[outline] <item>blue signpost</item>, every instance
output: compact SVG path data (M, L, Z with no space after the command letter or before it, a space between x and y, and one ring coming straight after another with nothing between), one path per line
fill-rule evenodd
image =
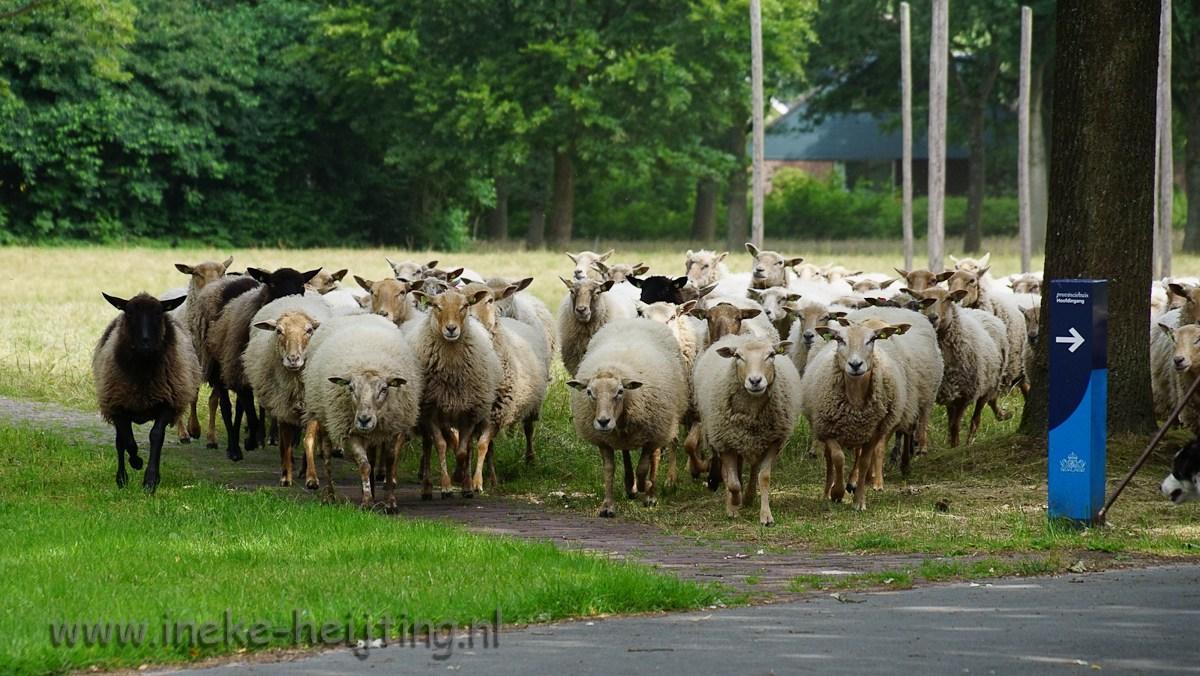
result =
M1064 518L1078 523L1098 525L1100 512L1105 498L1107 375L1107 346L1108 288L1105 280L1054 280L1050 283L1049 398L1048 510L1050 518Z

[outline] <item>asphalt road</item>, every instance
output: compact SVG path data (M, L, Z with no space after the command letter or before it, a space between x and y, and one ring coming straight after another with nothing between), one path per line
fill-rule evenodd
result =
M543 674L600 675L657 673L690 674L887 673L985 673L1200 672L1194 628L1200 625L1200 565L938 586L898 592L848 593L840 601L828 595L793 603L649 617L616 618L538 626L501 633L498 646L467 648L459 638L449 648L395 647L362 651L337 650L283 663L230 664L202 671L209 674L477 673L491 676Z

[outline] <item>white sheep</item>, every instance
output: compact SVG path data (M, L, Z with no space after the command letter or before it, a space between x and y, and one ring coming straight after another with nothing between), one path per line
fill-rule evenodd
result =
M334 497L330 447L343 448L357 465L361 486L360 506L371 505L371 451L378 448L387 452L386 506L395 509L396 463L399 449L413 433L418 421L423 383L422 371L413 351L396 325L362 315L358 320L347 321L329 331L312 352L303 377L305 396L305 420L319 425L322 442L326 501Z
M488 422L502 375L501 365L487 330L470 313L470 306L489 297L488 290L478 290L468 297L454 289L436 296L430 296L418 291L411 292L429 305L429 313L421 324L409 335L424 375L421 418L423 435L437 448L441 473L441 491L443 499L451 495L451 481L446 464L447 437L457 432L456 475L460 477L462 497L473 497L472 478L468 471L470 442L481 426ZM423 475L422 499L432 499L431 471ZM429 467L429 447L427 442L423 451L422 466Z
M746 297L718 297L710 296L703 299L704 306L695 308L692 312L693 316L704 319L707 324L709 343L714 342L727 335L735 334L752 335L777 342L780 336L774 325L766 318L761 305Z
M329 318L330 310L323 297L315 295L288 296L273 301L262 307L251 319L252 332L242 357L246 378L256 394L256 402L278 421L281 468L280 486L292 485L292 462L293 448L299 438L304 412L303 370L310 341L315 331ZM305 468L315 478L315 468L310 461ZM318 487L309 482L308 488Z
M817 329L828 324L832 320L845 315L846 311L834 310L825 304L805 298L787 304L786 309L794 318L791 329L787 335L787 340L790 344L788 355L798 372L802 376L814 347L819 347L821 343Z
M949 291L964 290L968 293L960 303L965 307L983 310L997 316L1005 326L1007 338L1007 347L1002 383L1002 394L1021 382L1025 375L1025 349L1028 337L1025 319L1011 292L992 281L988 282L988 267L983 267L977 273L958 269L947 281ZM998 398L989 403L998 420L1005 420L1011 417L1011 412L1001 409ZM967 258L958 263L966 263ZM986 261L986 256L980 261Z
M514 282L505 278L494 277L487 280L487 284L493 292L502 291L511 285L516 284L517 292L496 301L496 309L500 316L517 320L542 332L546 349L551 356L558 352L558 337L555 324L555 319L545 303L531 294L523 293L533 281L532 276Z
M195 265L179 263L175 264L176 270L190 277L184 303L172 312L187 335L193 346L193 350L199 355L201 350L201 342L193 333L193 316L198 314L198 299L201 292L208 284L224 278L233 261L231 256L221 262L208 261ZM187 423L181 419L177 424L177 431L181 443L189 442L191 438L200 438L201 432L197 411L197 397L190 403ZM217 407L217 399L215 391L209 398L210 422L209 426L211 446L215 448L215 414ZM159 300L166 300L172 296L164 294Z
M602 263L608 260L615 251L611 249L603 254L599 254L591 251L582 251L576 254L565 252L566 256L570 258L575 265L572 275L573 280L595 279L600 281L600 274L595 267L595 263Z
M766 289L751 289L747 291L748 297L756 302L762 307L764 315L775 327L779 336L789 336L795 316L787 310L787 304L799 301L802 295L784 287L773 287Z
M730 273L723 262L729 252L722 252L718 253L714 251L702 250L695 252L689 249L685 255L685 272L690 284L698 288L719 282Z
M613 498L614 450L623 450L626 495L633 499L640 491L647 506L655 503L658 450L674 441L689 402L682 360L675 338L666 326L646 319L612 321L596 334L573 379L569 381L573 422L578 436L598 446L604 463L604 500L598 516L615 517L615 504ZM635 483L629 449L642 449Z
M666 325L675 337L684 361L685 373L689 393L693 393L692 380L692 371L699 355L709 343L706 323L688 314L699 302L693 300L680 305L664 302L639 305L638 316ZM684 443L684 451L689 459L689 470L693 477L697 478L708 469L699 452L702 431L699 424L699 415L694 406L690 406L683 424L688 430ZM669 488L676 484L677 468L668 445L665 455L668 471L666 482ZM689 402L695 401L689 394Z
M588 278L569 280L559 277L569 291L558 310L558 333L563 364L569 375L574 375L593 336L607 323L614 320L632 318L636 313L635 307L619 299L608 296L607 292L613 287L614 282L599 282Z
M756 487L760 494L759 522L765 526L772 526L774 521L769 502L769 487L772 464L791 436L799 410L800 377L789 359L775 359L787 351L788 343L773 343L749 336L727 336L710 347L697 362L694 374L696 404L703 422L704 437L716 456L720 457L727 491L726 510L729 517L736 517L740 505L753 499ZM738 468L743 457L750 464L750 480L743 498Z
M802 263L804 258L798 257L787 257L775 251L761 250L752 243L746 243L745 247L754 258L752 270L752 277L751 288L764 289L775 286L788 287L795 276L791 268Z
M593 266L600 274L601 281L614 281L618 286L630 276L641 276L649 272L650 267L640 262L631 264L614 263L608 264L600 261L596 261Z

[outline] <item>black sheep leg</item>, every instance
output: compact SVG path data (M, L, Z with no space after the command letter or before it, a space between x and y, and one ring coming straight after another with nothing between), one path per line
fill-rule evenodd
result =
M153 494L160 481L160 465L161 453L167 427L175 417L168 411L159 413L150 432L149 438L150 442L149 463L146 469L143 480L143 489L148 493Z
M247 421L247 437L245 445L245 449L249 451L257 449L262 441L260 421L255 404L253 391L248 387L238 391L238 404L244 410ZM243 399L245 400L245 406L242 405Z
M243 458L240 446L239 436L236 431L228 389L222 388L218 389L219 397L219 404L223 421L227 432L227 457L232 461L239 461ZM240 425L240 400L236 424Z

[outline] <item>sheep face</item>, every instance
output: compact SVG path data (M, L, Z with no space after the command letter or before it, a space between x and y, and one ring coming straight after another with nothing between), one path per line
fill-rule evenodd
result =
M160 353L165 348L167 313L184 303L185 297L180 297L162 302L146 293L141 293L128 300L106 294L101 294L112 306L124 313L123 326L125 334L128 338L127 344L137 355L152 355Z
M898 268L893 268L903 279L907 288L916 291L923 291L949 279L954 274L953 271L947 271L939 274L935 274L927 270L916 270L908 271Z
M1174 341L1173 363L1174 369L1179 373L1200 371L1200 324L1189 324L1175 328L1159 322L1158 326Z
M949 256L950 260L954 263L954 270L974 273L980 276L986 273L989 267L990 255L990 251L978 259L970 258L964 258L960 259L953 256Z
M861 270L851 272L842 265L829 265L824 269L823 274L824 278L830 283L836 283L841 281L848 277L862 274Z
M615 252L611 249L603 254L599 254L589 251L582 251L576 254L565 252L575 265L572 275L573 280L584 280L596 276L594 268L594 264L598 262L602 263L608 260L610 256Z
M456 290L450 290L435 296L430 296L422 292L412 292L416 297L427 302L430 308L429 318L436 326L438 335L447 342L457 342L465 332L471 306L486 299L490 294L485 288L474 292L468 296Z
M404 378L368 371L340 377L329 377L330 382L345 388L348 395L348 402L354 409L353 430L358 433L367 434L373 431L378 424L379 412L387 400L391 390L400 388L407 382Z
M834 317L825 306L814 302L810 302L802 305L794 303L789 305L788 310L795 314L800 325L799 333L806 347L812 347L819 335L816 329L827 325Z
M323 295L328 293L338 288L338 284L348 272L347 268L331 273L325 272L323 268L319 273L306 284L306 292L311 292Z
M856 293L864 293L870 291L879 290L881 287L881 283L872 279L862 279L855 281L852 285L852 290Z
M369 293L368 304L364 307L374 314L382 316L393 322L400 322L407 318L411 306L408 300L408 294L412 287L407 281L391 278L372 282L355 275L355 279L359 286Z
M749 297L762 305L764 313L769 321L776 322L783 320L788 312L787 304L799 301L801 297L799 293L791 293L781 287L773 287L765 290L755 289L748 289L747 293Z
M678 340L680 333L678 317L688 314L695 308L697 301L693 300L678 306L672 303L660 302L647 305L640 303L637 312L638 316L667 325Z
M966 290L966 295L961 303L967 307L975 307L979 304L980 292L980 279L990 268L984 267L978 273L962 270L954 272L948 279L948 289L951 291Z
M786 270L803 262L802 257L787 258L777 252L760 250L751 243L746 243L746 249L754 258L754 264L752 268L753 285L757 288L767 288L775 286L787 286L787 279Z
M693 310L692 314L706 320L711 342L715 342L724 336L740 334L743 321L757 316L762 313L758 308L742 309L727 303L719 303L705 310L698 309Z
M1010 285L1014 293L1026 293L1036 295L1040 295L1041 289L1041 281L1036 277L1032 275L1024 275L1024 276L1013 279Z
M1180 283L1171 283L1167 285L1168 293L1168 309L1180 309L1185 316L1194 317L1200 315L1200 288Z
M1166 476L1162 482L1160 487L1162 494L1176 504L1180 504L1200 498L1200 488L1197 484L1200 479L1200 441L1192 440L1175 454L1171 473Z
M180 263L174 264L178 271L191 277L189 287L195 291L203 289L206 285L223 277L233 261L233 257L231 256L221 263L210 261L201 263L194 266Z
M600 373L587 382L576 380L567 381L568 386L584 392L593 403L594 411L593 428L601 432L614 431L624 411L625 393L642 387L642 383L636 380L624 379L612 374Z
M836 362L847 377L854 379L863 378L871 375L874 345L877 340L886 339L896 334L904 333L911 327L907 324L892 325L876 320L871 320L861 323L849 323L845 325L838 323L819 328L818 333L823 337L836 342Z
M642 275L649 271L649 266L645 265L641 262L633 264L616 264L608 265L603 262L598 261L593 264L594 269L599 272L602 280L617 283L624 282L630 276Z
M1036 345L1039 335L1040 305L1021 309L1026 321L1027 337L1030 345Z
M424 265L410 260L397 262L385 257L385 259L393 271L394 277L398 279L409 280L417 280L426 276L426 271L436 269L438 261L433 259Z
M590 323L601 300L601 295L611 289L614 284L611 280L602 282L586 278L570 281L559 277L566 286L570 293L574 317L580 323Z
M910 289L902 290L915 298L920 312L926 316L939 334L947 330L956 317L955 303L961 303L967 294L966 290L948 291L939 287L933 287L923 291L917 291Z
M305 364L305 355L310 339L321 323L302 312L290 312L282 315L275 320L269 320L257 323L253 326L259 330L274 331L276 335L276 346L284 368L293 371L299 371Z
M488 294L480 301L471 305L471 314L490 332L495 332L498 320L501 315L499 311L499 303L515 294L518 289L518 284L511 284L499 289L489 284L472 283L462 287L462 292L469 297L482 290Z
M307 284L320 272L320 268L301 273L295 269L284 267L271 272L256 268L247 268L247 274L260 283L264 285L269 289L271 298L279 298L292 295L303 295Z
M727 256L728 252L717 253L713 251L703 250L696 252L688 250L685 256L685 273L691 284L698 288L718 281L719 265Z
M803 263L793 266L793 269L800 280L808 281L815 280L822 276L822 271L820 267L814 264L808 263Z
M689 299L684 297L684 290L688 285L688 279L685 275L674 279L659 275L642 278L632 275L627 277L626 281L640 290L640 301L648 304L663 301L679 304Z
M755 340L747 342L736 348L727 346L719 348L717 352L720 356L734 360L738 378L742 381L743 387L749 395L756 397L766 394L775 380L775 369L774 360L777 355L785 354L792 344L787 341L773 343L766 341Z

